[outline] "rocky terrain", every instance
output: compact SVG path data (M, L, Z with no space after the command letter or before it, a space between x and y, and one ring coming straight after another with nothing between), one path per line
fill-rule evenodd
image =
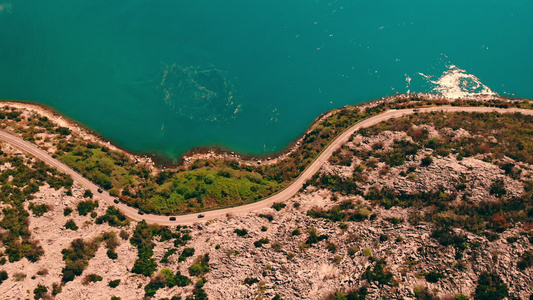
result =
M358 133L332 157L300 193L287 202L246 215L228 215L222 219L166 230L130 221L118 222L97 221L109 211L102 203L84 216L79 205L97 197L89 195L78 186L55 188L45 183L23 203L31 236L42 247L43 253L34 263L25 257L13 260L5 244L0 245L0 294L3 299L140 299L144 297L158 299L347 299L527 299L533 292L532 219L533 215L531 141L518 141L507 133L484 127L454 125L458 118L467 118L451 114L393 121ZM80 260L87 262L81 274L70 280L65 279L65 255L76 239L95 242L96 252ZM155 271L144 275L135 268L144 252L156 263ZM3 157L21 157L28 166L35 162L7 144L1 144ZM97 240L106 234L114 237L116 258L109 254L109 242ZM0 164L0 175L14 168L10 161ZM37 213L29 204L48 206L44 213ZM518 126L531 121L510 116ZM70 219L76 224L77 230L65 228ZM13 229L2 223L1 236ZM10 204L3 202L3 219ZM91 247L86 245L85 253L91 253ZM482 122L495 122L496 117ZM444 119L444 124L431 120Z

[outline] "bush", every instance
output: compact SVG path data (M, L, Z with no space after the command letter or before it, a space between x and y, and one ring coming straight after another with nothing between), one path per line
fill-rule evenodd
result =
M38 286L34 289L33 294L34 292L34 299L45 299L47 295L45 294L49 291L48 290L44 285L38 284Z
M106 214L99 217L95 220L95 223L98 224L107 223L111 226L116 227L120 227L128 225L129 223L128 219L116 208L113 206L109 206L106 211Z
M70 129L66 127L60 127L62 126L55 128L55 132L63 136L67 136L71 134Z
M89 190L87 188L84 192L83 197L86 198L91 198L93 197L93 193Z
M62 269L63 276L62 281L67 282L74 280L75 276L80 276L83 272L85 268L88 264L88 260L94 256L98 248L100 241L101 237L99 237L87 242L82 239L76 239L72 241L71 246L62 250L61 252L63 255L63 259L67 265Z
M118 254L113 250L112 249L108 249L106 253L108 257L109 258L113 260L117 259L118 258Z
M379 238L380 243L381 242L384 242L388 240L389 238L390 237L386 234L381 234Z
M427 272L422 274L422 276L424 276L427 282L434 283L438 282L441 279L446 277L442 274L437 272L433 272L433 271L431 272Z
M422 167L426 167L430 165L433 161L432 157L428 155L424 157L421 161L421 165Z
M258 216L262 218L264 218L268 220L269 222L273 221L274 218L273 217L271 214L259 214Z
M182 252L178 259L179 262L185 261L187 257L190 257L194 255L195 251L195 249L193 248L184 248Z
M495 196L499 198L506 195L507 193L504 183L502 180L497 180L491 184L490 189L490 194Z
M65 224L65 228L68 229L75 231L79 230L78 229L78 227L75 223L73 219L68 220Z
M0 286L3 282L4 281L8 279L8 274L5 270L1 270L3 271L0 271Z
M369 266L366 270L364 274L364 278L368 280L368 282L376 282L382 285L387 284L391 282L393 278L393 274L389 271L385 269L386 261L385 259L381 259L376 262L376 264L372 270Z
M313 227L311 227L307 230L308 234L308 238L305 243L305 244L310 245L315 244L319 242L328 238L328 236L324 234L319 236L317 234L317 229Z
M344 293L345 292L337 292L334 294L327 297L326 300L365 300L368 293L367 287L361 287L360 289Z
M93 212L94 209L98 207L98 201L86 200L84 201L80 201L77 205L77 209L80 216L86 216L88 213Z
M269 243L269 239L267 238L262 238L254 242L254 246L258 248L259 247L260 247L265 244L268 244Z
M326 248L329 252L334 253L338 252L337 251L337 245L334 243L327 241L326 242Z
M53 283L52 286L52 296L56 296L58 294L62 291L62 285L57 283Z
M277 211L279 211L285 207L286 207L286 204L285 203L281 203L277 202L273 204L272 207L274 209Z
M65 217L66 216L67 216L71 214L73 210L71 208L67 207L68 208L65 208L63 213Z
M84 277L83 284L87 284L91 282L95 282L102 281L103 279L103 277L96 274L90 274Z
M108 284L109 287L114 288L115 288L120 284L121 280L119 279L111 281Z
M249 277L244 280L244 284L251 286L252 285L259 282L259 279L255 278L254 278Z
M533 266L533 251L525 251L520 258L520 259L517 264L517 265L520 270L524 270L532 266Z
M240 237L247 235L248 233L249 232L245 229L235 229L234 232L235 233L239 236L242 236Z
M438 300L441 299L434 294L435 293L430 292L428 288L425 286L420 286L418 285L414 287L415 298L418 300Z
M207 254L202 255L204 256L199 256L196 261L196 263L192 265L189 269L189 274L192 276L200 276L205 274L210 271L209 262L209 255Z
M30 203L28 207L33 213L35 216L39 217L43 215L47 212L49 211L49 207L47 204L43 204L35 205L34 203Z
M503 283L499 275L487 272L483 272L480 276L478 280L478 284L475 290L474 295L474 299L479 300L498 300L503 299L509 296L508 289L507 285Z

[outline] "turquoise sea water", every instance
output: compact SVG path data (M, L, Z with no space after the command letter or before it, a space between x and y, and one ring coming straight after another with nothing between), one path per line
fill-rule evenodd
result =
M174 159L194 146L217 145L244 153L260 154L278 151L303 132L312 120L326 110L408 91L430 92L439 85L436 81L444 74L459 70L470 83L482 82L485 87L499 94L533 98L532 80L533 58L533 1L512 0L506 1L440 1L432 0L394 1L210 0L46 1L38 0L0 0L0 99L28 100L47 104L90 127L121 146L136 151L158 153Z

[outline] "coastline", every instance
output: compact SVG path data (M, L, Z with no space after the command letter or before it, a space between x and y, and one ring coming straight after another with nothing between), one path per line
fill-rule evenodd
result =
M85 140L103 144L113 150L121 151L135 160L149 165L152 171L175 169L181 167L189 167L195 160L216 159L226 159L235 160L244 165L270 165L275 164L284 159L298 149L304 136L313 129L316 124L339 110L348 108L365 110L379 105L383 105L410 100L415 101L444 101L450 104L459 99L450 99L439 94L425 93L409 93L407 94L398 94L366 101L360 103L332 109L317 116L309 125L307 129L280 151L258 155L239 153L228 149L222 146L202 146L193 148L184 153L176 160L171 159L160 154L147 152L138 152L119 146L88 126L61 113L49 105L25 100L12 100L0 99L0 107L14 107L32 112L45 116L60 126L67 127ZM481 96L463 100L471 100L484 101L495 100L513 102L527 100L522 98L501 96Z

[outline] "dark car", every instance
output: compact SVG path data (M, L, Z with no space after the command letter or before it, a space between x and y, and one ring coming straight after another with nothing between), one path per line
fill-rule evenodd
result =
M119 200L117 199L112 200L115 202L113 203L119 204Z
M102 193L103 191L103 190L99 188L97 191L99 192L97 193Z
M199 214L198 217L198 218L202 218L205 217L203 214Z
M140 215L144 215L144 212L139 210L138 213Z
M172 221L176 221L176 218L174 217L170 217L169 220Z

